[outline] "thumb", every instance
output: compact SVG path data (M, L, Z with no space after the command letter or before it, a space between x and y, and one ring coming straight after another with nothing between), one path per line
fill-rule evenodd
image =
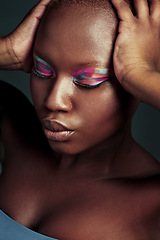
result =
M28 32L31 36L31 34L35 34L36 31L40 21L45 12L48 5L51 1L52 0L41 0L27 15L21 23L17 28L18 32L22 32L28 34Z
M28 67L30 64L30 67L32 62L31 60L32 50L34 42L36 32L41 19L45 12L48 5L52 0L41 0L27 15L15 30L11 33L9 37L12 44L12 49L14 53L14 55L22 65L22 71L23 69L23 63L28 62Z

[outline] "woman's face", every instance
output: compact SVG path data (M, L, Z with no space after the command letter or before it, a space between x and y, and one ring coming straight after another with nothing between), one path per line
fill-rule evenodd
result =
M45 134L52 149L61 152L69 154L76 154L103 143L107 144L116 134L123 127L126 120L126 112L127 100L124 92L118 83L115 77L111 78L107 81L105 81L96 88L90 88L76 84L73 80L73 73L88 71L92 68L106 69L111 67L111 58L114 39L116 32L116 19L111 13L102 9L96 12L92 8L83 6L71 5L73 6L63 8L56 10L50 9L43 20L38 31L35 43L34 51L35 55L35 64L31 76L31 91L34 105Z

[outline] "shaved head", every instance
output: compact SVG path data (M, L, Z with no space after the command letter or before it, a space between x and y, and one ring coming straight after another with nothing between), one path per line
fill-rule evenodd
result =
M52 8L56 8L64 6L69 6L73 4L75 4L79 5L79 4L87 7L90 6L97 9L98 11L98 8L103 8L109 10L114 8L110 0L52 0L51 2L51 6ZM133 8L133 0L125 0L129 5L132 10Z
M77 27L79 28L79 41L83 42L84 39L81 39L81 33L86 29L87 25L91 27L88 30L90 34L94 30L97 37L102 42L103 40L108 47L108 51L107 53L111 60L112 57L113 49L115 40L118 33L118 18L117 13L112 4L110 0L52 0L46 13L40 25L39 29L43 29L44 32L46 28L46 22L55 22L55 19L59 19L56 26L57 31L61 32L66 21L70 24L66 24L65 30L63 32L63 36L60 37L66 40L69 34L71 43L72 39L75 34ZM102 39L101 32L105 32L106 34ZM131 7L132 0L127 0ZM76 25L78 18L80 22ZM70 31L71 28L74 31ZM101 48L102 52L104 50ZM49 29L52 31L52 28ZM47 34L44 35L47 36ZM64 44L65 47L65 41ZM55 39L55 34L54 37ZM110 35L110 40L109 38Z

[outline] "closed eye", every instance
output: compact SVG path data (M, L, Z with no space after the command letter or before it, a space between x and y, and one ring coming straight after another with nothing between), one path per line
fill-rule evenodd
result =
M47 78L51 78L55 77L55 73L52 69L50 65L40 58L34 54L34 74L39 77L49 79Z
M113 74L112 75L108 68L101 69L99 68L87 68L76 71L72 75L72 79L74 83L80 86L88 88L93 88L97 87L104 82L110 80Z

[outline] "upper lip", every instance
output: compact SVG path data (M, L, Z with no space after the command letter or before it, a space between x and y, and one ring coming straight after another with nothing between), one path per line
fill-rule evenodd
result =
M66 127L60 123L56 122L58 121L45 119L41 121L43 122L42 123L43 127L49 130L54 132L67 131L74 131Z

